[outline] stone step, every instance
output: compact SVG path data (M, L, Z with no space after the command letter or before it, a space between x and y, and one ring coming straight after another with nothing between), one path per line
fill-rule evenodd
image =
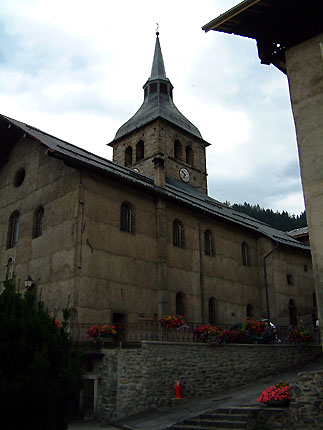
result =
M248 415L246 414L236 414L218 413L206 414L200 416L200 419L203 420L215 420L220 421L224 420L237 421L247 421L248 419Z
M236 430L247 429L247 425L245 423L245 426L241 428L242 427L235 427L235 425L233 422L231 427L221 427L219 426L213 427L196 424L192 425L193 424L189 424L179 423L181 424L177 424L169 429L172 430L213 430L211 429L220 430L228 430L228 429L232 430Z
M183 422L184 424L201 425L207 427L216 428L221 427L228 428L232 428L233 425L237 428L244 429L247 421L248 420L240 421L231 420L227 418L226 420L218 420L198 419L194 419L186 420Z
M247 429L248 415L254 412L256 408L250 407L235 407L231 408L221 408L217 409L213 412L206 413L186 420L175 425L170 430L210 430L214 429L219 430L236 430Z
M207 414L209 415L220 414L224 414L228 415L233 414L248 414L253 412L259 410L260 407L258 406L242 406L240 407L236 406L238 407L226 408L219 408L210 413Z

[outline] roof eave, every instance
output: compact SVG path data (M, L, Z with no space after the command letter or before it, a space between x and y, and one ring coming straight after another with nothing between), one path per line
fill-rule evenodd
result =
M148 122L139 126L134 129L132 129L123 135L120 136L116 138L112 141L106 144L108 146L112 147L118 142L128 136L132 133L141 129L145 127L155 121L159 119L163 120L175 127L199 140L199 141L205 145L205 147L211 146L211 143L210 143L206 141L202 138L191 132L190 131L183 128L164 117L162 116L158 116L154 118L153 118Z
M220 25L237 15L242 11L259 2L261 0L245 0L227 11L203 26L202 29L206 32L213 30Z

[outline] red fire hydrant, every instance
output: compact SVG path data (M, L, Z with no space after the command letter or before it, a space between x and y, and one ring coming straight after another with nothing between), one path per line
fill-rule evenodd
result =
M176 399L181 399L182 397L182 388L184 388L180 385L178 381L175 382L175 387Z

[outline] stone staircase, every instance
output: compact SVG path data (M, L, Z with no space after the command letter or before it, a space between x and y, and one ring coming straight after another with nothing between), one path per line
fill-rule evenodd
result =
M203 414L193 418L188 419L171 427L169 430L210 430L214 429L219 430L229 430L248 429L248 421L250 420L250 416L255 412L253 408L237 407L232 408L220 408L211 413Z
M208 412L186 420L176 424L166 430L220 430L237 430L241 429L252 430L256 429L269 430L288 430L293 428L290 422L289 407L266 407L249 405L251 406L237 406L225 408L219 408L211 412Z

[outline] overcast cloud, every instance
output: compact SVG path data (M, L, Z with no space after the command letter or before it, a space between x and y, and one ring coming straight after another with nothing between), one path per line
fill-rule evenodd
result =
M260 65L255 42L249 39L214 32L204 33L200 28L205 24L237 3L239 0L205 0L199 3L194 0L161 1L149 0L121 0L114 2L107 0L86 1L82 0L2 0L0 23L0 113L37 127L62 139L105 157L111 159L111 149L105 145L113 139L118 128L136 112L143 100L143 86L150 74L155 41L156 21L160 24L160 39L167 75L174 86L174 102L181 112L198 127L204 139L213 145L207 148L209 195L221 201L256 204L266 208L298 214L304 209L299 173L296 139L286 76L273 67Z

